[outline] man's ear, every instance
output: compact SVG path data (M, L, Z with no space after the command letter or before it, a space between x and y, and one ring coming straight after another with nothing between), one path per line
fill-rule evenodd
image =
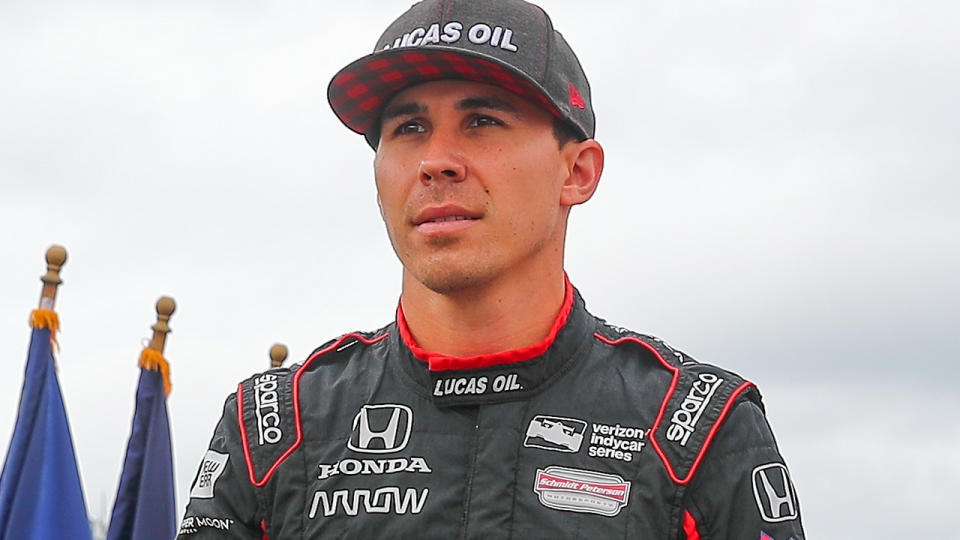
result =
M597 188L603 167L604 157L603 150L600 144L594 139L588 139L584 141L568 143L566 147L561 150L566 156L568 167L568 174L561 191L561 205L571 206L583 203L590 199Z

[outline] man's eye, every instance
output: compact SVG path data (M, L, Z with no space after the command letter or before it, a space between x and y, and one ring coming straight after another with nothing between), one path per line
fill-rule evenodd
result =
M408 134L421 133L425 131L424 127L420 122L416 121L407 121L400 124L395 130L395 134L400 135Z
M470 126L473 127L494 126L503 124L499 120L493 117L485 115L476 115L471 118L470 122Z

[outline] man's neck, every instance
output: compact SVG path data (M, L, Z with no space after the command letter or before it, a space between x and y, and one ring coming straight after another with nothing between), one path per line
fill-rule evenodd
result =
M420 348L436 353L463 358L512 350L531 345L545 339L563 304L566 287L562 269L558 269L555 275L541 277L535 280L502 281L450 295L437 293L426 288L406 273L401 303L405 319L410 332Z

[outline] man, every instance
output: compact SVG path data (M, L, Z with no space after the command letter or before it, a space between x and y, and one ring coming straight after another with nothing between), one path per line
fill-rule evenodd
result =
M350 64L333 78L327 94L337 116L374 148L378 203L394 249L403 265L402 291L395 322L376 332L347 334L317 349L302 365L263 373L243 382L230 398L195 481L181 531L182 538L504 538L799 539L803 536L794 488L767 423L756 388L733 373L695 362L657 339L614 327L591 315L563 271L564 240L570 209L592 197L603 167L603 148L595 141L590 89L576 56L542 10L519 0L428 0L412 7L386 30L373 53Z

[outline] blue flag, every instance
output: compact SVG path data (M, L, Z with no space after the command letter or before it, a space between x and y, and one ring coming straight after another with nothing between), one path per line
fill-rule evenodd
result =
M34 324L17 419L0 480L0 540L36 540L67 539L88 540L92 538L70 431L51 350L51 329ZM55 320L55 313L47 312Z
M176 534L176 516L172 454L166 400L169 383L165 382L166 364L159 352L147 348L141 358L141 371L138 385L133 422L118 490L107 535L107 540L171 540ZM164 369L150 369L161 363Z

